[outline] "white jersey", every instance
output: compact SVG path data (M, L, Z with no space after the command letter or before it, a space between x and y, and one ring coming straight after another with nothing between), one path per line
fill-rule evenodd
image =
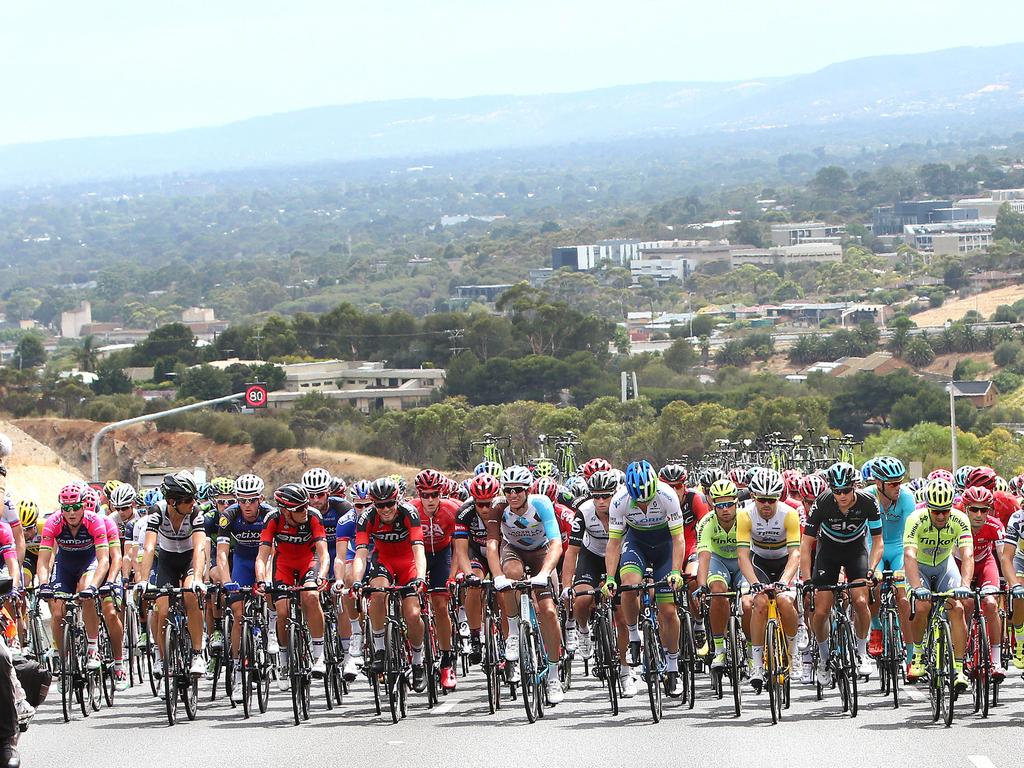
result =
M571 531L569 535L569 545L575 545L586 549L597 556L604 557L609 536L607 528L597 515L594 503L591 499L581 504L574 519Z
M767 520L758 513L754 500L750 500L741 505L737 513L736 532L737 546L750 548L751 553L761 558L775 560L787 557L790 549L800 545L800 522L798 512L781 501L775 503L775 512Z
M620 490L612 500L609 513L609 533L612 538L621 538L627 527L639 531L651 531L666 528L674 535L684 528L683 518L678 498L673 490L659 481L654 499L646 505L646 510L639 507L631 498L625 489Z

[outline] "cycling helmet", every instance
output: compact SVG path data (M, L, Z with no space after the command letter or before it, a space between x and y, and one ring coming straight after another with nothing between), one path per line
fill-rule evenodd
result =
M76 504L82 502L83 490L84 488L82 484L76 482L68 484L62 487L58 494L58 500L60 505Z
M996 476L995 489L996 491L1006 493L1010 491L1009 482L1001 476Z
M99 492L93 488L88 486L83 490L82 501L84 505L83 509L88 512L96 512L99 510L101 502Z
M939 479L943 479L951 483L954 481L954 476L949 470L940 468L932 471L927 477L928 481Z
M874 477L873 470L877 458L872 458L863 463L860 469L860 479L865 483L870 483Z
M737 487L746 485L747 474L747 468L743 467L735 467L730 470L727 476Z
M456 489L451 488L447 478L439 472L433 469L423 469L414 477L414 484L418 493L435 491L439 493L443 490L449 493Z
M501 485L498 479L492 475L486 473L482 473L475 476L471 479L468 488L470 496L476 501L487 501L493 499L499 495L501 489Z
M916 491L927 484L927 481L922 478L914 478L906 482L905 485L909 491L916 494Z
M503 487L519 487L528 488L533 482L533 475L527 467L519 465L513 465L503 470L500 480Z
M204 501L212 497L212 486L208 483L204 482L199 485L197 493L197 500Z
M664 466L658 471L658 476L661 481L671 485L686 485L688 478L688 473L685 467L679 464L672 463Z
M926 490L925 499L929 507L944 509L952 506L955 495L955 490L954 486L945 480L938 479L930 482Z
M915 502L917 504L924 504L926 501L928 486L927 484L921 487L914 492Z
M541 477L534 481L530 488L530 492L536 494L543 495L549 498L553 503L557 501L558 497L559 486L556 481L549 477Z
M643 503L653 500L657 494L658 484L658 479L652 465L646 459L629 463L626 472L626 488L629 495L634 501Z
M832 490L852 487L857 477L857 472L853 465L845 462L837 462L829 466L826 472L826 481Z
M362 479L355 482L349 490L351 498L353 502L360 501L370 501L369 491L371 483L368 480Z
M618 488L618 481L615 475L611 471L603 470L598 470L591 474L587 482L588 489L591 494L614 494Z
M612 465L606 460L600 457L596 457L590 459L581 466L581 473L585 480L589 480L594 473L600 471L608 471L612 469Z
M722 479L726 479L726 474L719 468L709 468L702 471L700 475L700 485L705 489L709 489L712 484Z
M121 481L115 479L111 479L106 482L103 487L103 491L106 496L109 499L113 490L122 485Z
M730 480L726 478L717 480L709 487L707 494L709 499L728 498L734 498L738 495L738 490L735 484Z
M985 466L973 467L966 477L964 487L981 486L986 488L991 491L995 490L997 474L991 467Z
M234 483L234 492L237 497L241 499L250 499L262 496L265 490L265 485L263 479L254 474L246 474L238 477Z
M286 483L278 488L274 495L274 500L278 507L289 510L299 510L305 508L309 502L309 496L307 490L303 485L296 483Z
M182 470L175 473L165 475L161 487L162 492L165 498L171 497L184 498L196 498L198 493L198 486L192 474L186 470Z
M589 495L589 490L588 483L580 476L574 476L565 484L565 489L571 498L572 505L575 505L586 499Z
M993 491L980 485L974 485L967 488L964 492L962 498L962 505L965 510L972 506L982 506L990 508L994 507L994 495Z
M756 497L781 498L785 488L783 477L778 471L767 468L758 468L751 478L749 485L749 490L752 496Z
M23 528L30 528L36 525L38 521L38 506L35 501L27 500L21 500L18 505L17 509L20 522Z
M828 486L824 478L817 474L810 474L801 478L798 491L800 496L806 499L815 499L824 493L828 490Z
M475 466L474 471L474 475L487 474L497 477L501 474L503 468L500 462L489 460L484 460Z
M468 479L459 483L455 483L454 487L449 494L449 497L457 499L462 502L468 501L470 497L469 490L468 491L469 480Z
M967 464L958 468L954 474L953 485L957 491L961 491L966 487L968 475L976 468Z
M890 456L879 456L872 460L871 465L871 478L877 480L884 482L894 482L903 478L906 474L906 468L904 464L900 459Z
M328 491L331 496L341 497L344 496L347 487L344 479L339 476L333 476L330 481Z
M536 477L554 477L557 472L554 462L546 458L542 458L537 461L533 467L533 471Z
M799 491L799 484L803 474L797 469L786 469L781 472L784 483L784 490L790 494L797 494Z
M1022 483L1024 480L1021 475L1017 475L1012 477L1007 481L1008 487L1008 492L1014 495L1021 495Z
M400 493L399 486L392 476L379 478L371 483L368 491L370 499L375 502L392 501L397 501Z
M153 488L146 491L144 495L144 504L148 507L153 505L163 500L164 496L160 488Z
M210 483L211 489L213 496L232 496L235 492L235 483L231 478L223 476L217 476L212 479Z
M135 489L131 486L126 484L122 484L113 491L110 497L110 506L114 509L121 509L135 506L138 498Z
M403 498L407 495L408 486L404 477L398 473L393 473L387 476L394 482L398 492L398 498Z
M330 472L324 468L320 467L313 467L305 472L301 478L301 484L309 495L330 492L330 486L333 478Z

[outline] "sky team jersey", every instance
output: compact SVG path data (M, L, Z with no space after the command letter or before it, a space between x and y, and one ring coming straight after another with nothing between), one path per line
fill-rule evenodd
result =
M678 498L671 488L659 481L654 499L646 505L646 510L640 508L631 498L625 489L620 490L612 500L609 512L609 537L614 538L622 538L627 528L642 531L648 531L667 528L673 536L684 530L684 521Z
M561 540L561 533L552 502L545 495L529 494L522 514L515 513L508 505L501 513L500 528L502 538L516 548L529 551L539 549L545 546L549 540Z
M879 507L882 527L882 538L887 553L903 547L903 541L907 520L916 512L916 504L914 496L907 488L901 486L897 500L887 510L885 504L889 502L880 498L876 486L864 490L874 498Z
M424 547L429 554L444 550L450 546L451 540L461 526L457 521L457 517L460 510L460 502L452 499L440 499L437 511L432 517L426 514L423 502L419 497L409 500L410 505L414 507L419 515L422 528Z
M818 539L819 543L829 542L841 545L863 542L863 538L870 531L871 535L881 535L881 517L877 502L873 496L857 490L854 505L844 513L840 511L833 492L829 491L819 496L815 502L807 519L804 534Z
M573 526L568 539L568 545L584 548L597 556L604 557L609 536L606 525L599 519L592 499L582 503L574 519Z
M970 547L972 543L971 527L968 519L963 513L952 509L945 525L941 528L937 528L932 524L930 512L926 509L916 513L907 521L904 539L904 548L917 548L917 561L922 565L935 566L945 561L950 555L954 547Z
M106 524L98 513L86 512L76 530L72 530L59 511L49 517L44 526L40 546L41 550L57 550L61 557L87 561L95 558L97 549L106 548L108 544Z
M697 553L709 552L725 559L737 559L737 526L735 522L729 529L723 529L716 514L708 514L697 525Z
M399 502L395 520L384 523L375 507L368 507L358 518L356 524L356 548L368 548L371 542L377 558L384 560L404 560L408 558L415 542L423 543L423 528L417 509L406 502Z
M799 547L800 541L800 520L796 510L781 502L776 502L776 509L770 518L766 519L759 514L753 501L748 501L738 510L735 528L736 546L748 549L760 558L771 559L781 559L787 557L789 549Z
M989 515L979 530L972 530L974 557L976 562L982 561L994 553L996 546L1001 544L1005 537L1005 528L997 517Z

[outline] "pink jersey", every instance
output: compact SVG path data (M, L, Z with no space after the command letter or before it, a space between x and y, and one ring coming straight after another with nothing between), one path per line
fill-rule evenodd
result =
M116 547L120 550L120 536L117 523L109 516L105 515L100 515L105 525L107 537L107 542L109 547Z
M0 559L6 560L7 557L16 556L16 548L11 527L7 522L0 520Z
M55 512L47 520L44 526L41 539L40 549L52 550L57 549L64 558L68 558L90 560L95 557L96 550L108 546L107 528L103 516L93 512L86 512L77 530L73 531L60 512Z

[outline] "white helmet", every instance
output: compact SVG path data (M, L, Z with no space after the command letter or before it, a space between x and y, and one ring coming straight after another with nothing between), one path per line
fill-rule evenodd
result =
M513 465L503 470L500 479L502 487L510 486L517 487L529 487L532 483L534 479L533 475L527 467L519 465Z
M111 508L118 509L133 506L137 503L138 496L134 487L128 484L122 484L113 489L109 497Z
M301 483L309 495L325 492L329 490L332 479L331 473L327 470L321 467L315 467L308 470L302 475Z
M756 497L782 498L785 486L784 479L778 471L768 468L761 467L754 470L749 481L748 489L751 495Z
M240 498L251 498L263 495L265 487L264 481L259 476L252 474L246 474L238 477L235 481L235 495Z

